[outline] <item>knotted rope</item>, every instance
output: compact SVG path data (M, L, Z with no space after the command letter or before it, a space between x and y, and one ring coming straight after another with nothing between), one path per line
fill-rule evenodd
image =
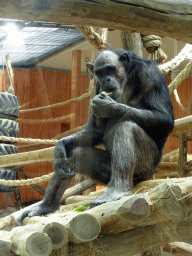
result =
M142 40L144 48L150 53L149 59L150 59L159 63L160 63L164 62L167 58L167 56L161 48L162 44L161 39L161 37L153 35L140 35L142 36Z

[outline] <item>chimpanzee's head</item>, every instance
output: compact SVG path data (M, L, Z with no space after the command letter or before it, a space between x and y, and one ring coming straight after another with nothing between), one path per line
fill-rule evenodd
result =
M99 94L101 92L105 92L112 98L116 100L121 94L123 89L123 86L126 84L127 78L124 66L129 62L129 58L127 54L123 53L120 57L114 52L110 50L105 50L100 53L100 54L96 59L94 64L88 63L86 64L90 71L94 74L95 74L98 80L96 91L96 94Z

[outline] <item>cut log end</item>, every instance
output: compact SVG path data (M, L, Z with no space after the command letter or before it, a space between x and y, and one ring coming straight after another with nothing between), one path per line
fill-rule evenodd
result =
M56 222L50 222L52 223L47 224L45 228L44 229L44 233L46 233L50 238L52 242L53 248L54 249L58 249L62 247L67 243L68 239L68 234L65 228L60 224Z
M125 201L119 208L117 212L117 215L122 218L127 220L127 221L135 223L136 222L141 221L149 216L151 208L151 202L149 198L145 195L144 194L140 194L138 195L134 195L130 197L130 199Z
M33 256L40 256L45 255L43 256L48 256L51 254L52 248L52 243L50 238L45 234L37 232L30 231L26 232L28 231L23 232L21 229L21 231L17 231L13 233L12 240L13 246L12 248L14 252L15 253L20 255Z
M97 238L98 237L101 230L101 226L97 219L93 216L90 214L84 213L76 216L72 219L70 223L69 234L69 238L71 242L73 242L78 243L91 241Z
M64 226L56 221L52 220L51 218L36 216L32 217L27 217L23 220L22 224L26 226L21 227L25 230L30 231L36 231L40 232L45 233L49 236L52 242L53 248L53 249L57 249L63 247L68 241L68 234Z
M12 242L9 240L5 240L1 238L0 239L0 255L9 255L11 250Z

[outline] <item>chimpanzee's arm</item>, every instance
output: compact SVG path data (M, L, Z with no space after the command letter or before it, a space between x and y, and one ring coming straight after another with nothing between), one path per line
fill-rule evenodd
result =
M74 149L79 146L93 146L101 144L103 139L103 133L105 126L105 122L107 122L107 120L103 118L98 118L93 115L91 115L85 128L81 131L75 134L65 137L58 141L55 147L53 164L54 170L58 174L60 178L66 179L71 178L76 174L72 172L71 171L68 165L68 161L67 158L70 157Z

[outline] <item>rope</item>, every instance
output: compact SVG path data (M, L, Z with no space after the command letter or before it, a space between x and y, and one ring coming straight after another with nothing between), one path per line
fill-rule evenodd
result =
M86 93L82 95L79 97L65 101L65 102L58 103L46 106L30 109L20 110L20 113L27 113L37 111L48 109L49 109L57 107L64 106L71 103L78 102L86 98L89 98L90 97L90 93L88 93L90 92Z
M177 89L181 82L185 79L186 79L192 69L192 60L186 65L185 69L182 70L179 74L174 80L174 81L171 82L169 86L169 90L170 94L176 89Z
M30 179L25 180L21 179L23 180L6 180L0 179L0 185L9 186L25 186L39 183L45 181L49 180L52 177L53 173L52 171L52 173L45 175L43 175L43 176Z
M162 44L161 39L161 37L153 35L141 35L142 37L143 46L150 54L149 59L154 60L152 61L157 61L159 63L164 62L167 58L167 56L161 48Z
M45 119L31 119L19 118L18 117L17 122L28 123L43 123L52 122L65 121L74 117L75 116L74 112L73 114L70 114L65 116L53 118Z
M33 143L46 145L53 144L55 145L58 141L59 140L52 140L46 139L42 140L40 139L22 138L17 138L4 136L0 136L0 141L16 142L25 143L29 143L29 144Z
M91 44L95 47L96 47L99 52L101 50L107 48L108 44L106 41L104 41L100 35L94 31L93 27L90 26L76 25L75 26L83 35L90 43Z
M174 94L176 101L181 109L181 110L186 111L190 110L188 109L190 108L185 108L182 104L179 97L177 89L174 89ZM179 67L177 67L171 71L171 81L174 81L178 75L179 75L181 71L180 71Z
M165 74L177 67L187 56L188 58L188 56L192 50L192 45L188 44L186 44L184 48L181 51L175 58L168 62L164 64L162 64L158 66L162 73Z

